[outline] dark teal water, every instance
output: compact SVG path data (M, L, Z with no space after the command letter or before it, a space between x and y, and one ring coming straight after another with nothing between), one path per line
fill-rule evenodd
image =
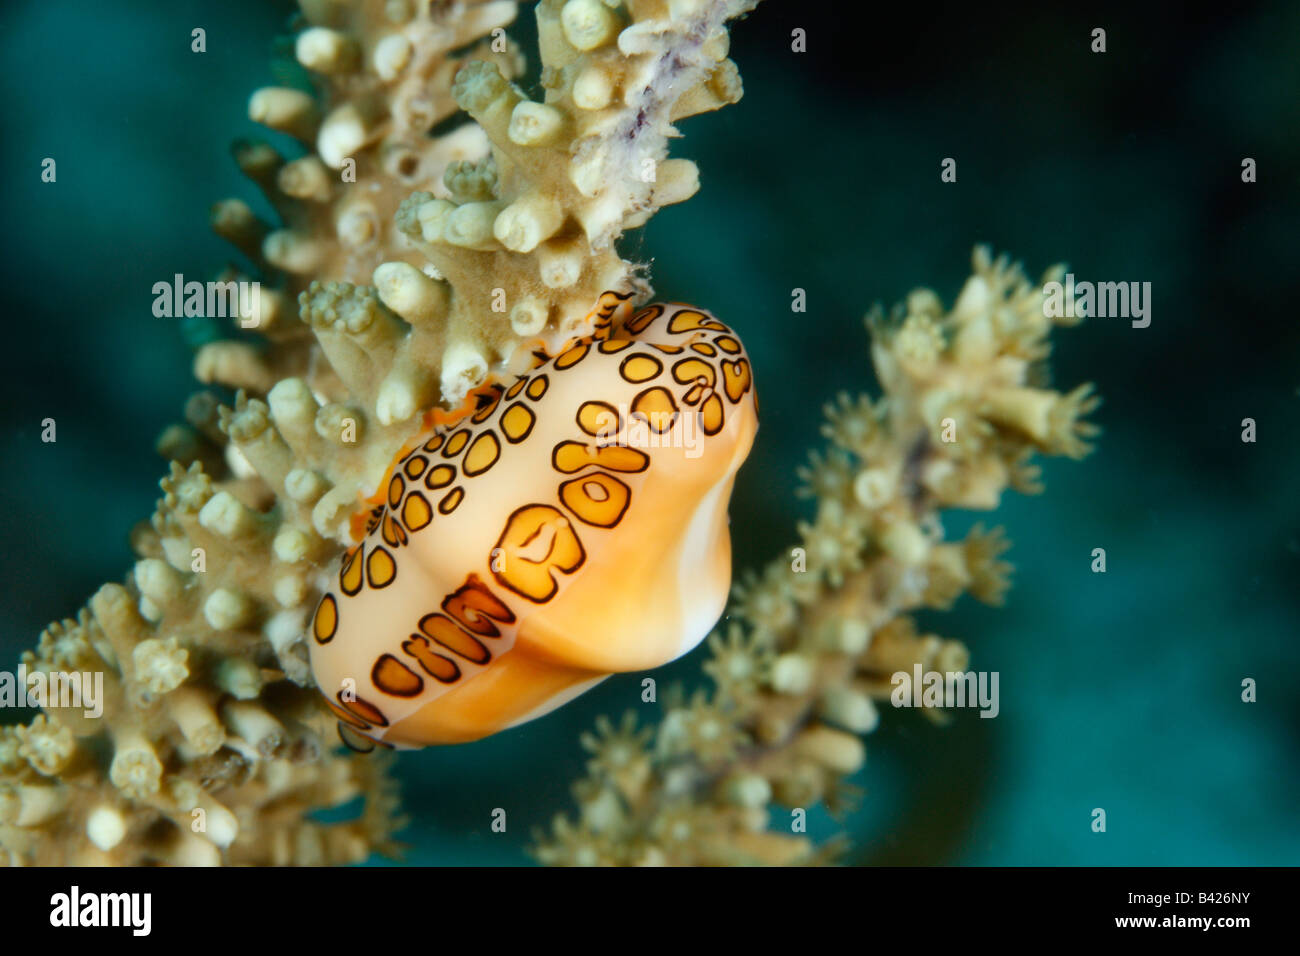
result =
M1019 572L1005 608L988 610L968 599L923 625L969 643L976 668L1001 672L1001 716L987 721L967 711L944 730L892 711L869 743L863 808L840 823L815 815L817 835L845 827L855 836L854 862L1020 864L1294 864L1300 861L1300 690L1296 685L1300 564L1300 332L1295 244L1300 232L1300 6L1258 2L1204 21L1153 6L1138 12L1100 6L1079 15L1006 6L904 13L888 23L840 22L810 5L770 0L733 32L747 97L723 113L684 121L675 153L698 162L704 187L687 205L666 210L626 248L653 261L658 294L712 308L742 332L754 357L764 414L757 450L742 472L732 512L738 566L757 566L790 541L807 505L794 501L794 468L816 444L821 405L841 389L874 391L861 314L927 284L950 301L966 275L972 244L984 241L1023 260L1032 274L1064 260L1080 278L1152 282L1152 325L1136 330L1120 319L1096 319L1058 336L1056 382L1095 381L1104 399L1100 450L1083 463L1048 461L1046 496L1007 499L997 518L1007 526ZM204 225L211 201L236 194L262 208L228 156L230 139L258 133L243 113L249 92L273 80L269 62L289 8L264 2L47 2L9 3L1 15L4 326L0 486L0 636L6 661L128 565L127 529L151 511L163 466L151 446L192 389L185 329L150 314L152 284L177 272L205 276L234 255ZM575 738L597 714L638 706L638 676L617 677L551 717L477 744L403 756L413 863L523 863L530 830L569 806L567 788L584 763ZM696 681L698 653L659 675ZM1088 52L1089 30L1107 28L1109 53ZM791 288L807 290L808 315L790 315ZM939 183L939 161L958 159L958 183ZM189 53L190 29L207 29L208 53ZM58 183L40 183L40 160L57 158ZM1258 160L1259 182L1239 181L1243 156ZM808 53L790 53L792 28L808 30ZM42 418L58 420L58 443L40 443ZM1108 573L1089 572L1092 548L1107 549ZM508 809L507 833L490 832L492 808ZM1259 681L1258 703L1240 702L1244 677ZM1258 421L1258 442L1240 442L1242 418ZM1107 833L1089 829L1094 807L1107 810ZM949 517L953 535L983 515Z

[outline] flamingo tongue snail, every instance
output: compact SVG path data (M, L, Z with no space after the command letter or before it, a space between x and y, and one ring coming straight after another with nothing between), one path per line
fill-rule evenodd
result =
M757 405L749 359L731 330L708 313L685 305L652 304L633 314L629 295L605 292L588 318L589 331L554 348L521 349L509 379L475 388L459 415L427 425L395 458L371 510L359 516L358 543L346 552L311 620L311 664L318 686L339 720L341 738L353 748L422 746L475 740L543 715L614 673L655 668L691 650L705 637L725 608L731 563L727 508L735 475L750 450L757 427Z

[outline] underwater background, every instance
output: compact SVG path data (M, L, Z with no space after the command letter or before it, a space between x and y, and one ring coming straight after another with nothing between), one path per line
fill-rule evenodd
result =
M852 834L851 864L1300 864L1300 320L1300 5L1283 0L1198 16L1175 8L1090 5L1085 13L1014 4L892 11L888 20L845 19L830 5L768 0L731 32L746 92L739 105L684 121L674 153L700 165L702 191L624 240L625 256L652 260L656 295L709 307L743 335L753 358L764 413L756 447L740 475L731 511L736 570L760 566L792 542L812 503L795 497L795 469L820 442L821 406L840 390L876 392L862 315L926 285L951 303L980 241L1023 262L1032 279L1061 261L1081 280L1151 282L1151 326L1100 317L1055 334L1054 382L1067 389L1091 379L1104 399L1098 450L1083 462L1044 461L1045 495L1006 498L997 514L949 513L950 538L978 520L1006 525L1018 573L1003 609L962 599L952 612L920 614L922 628L968 643L974 669L1000 672L1001 712L995 721L960 711L946 728L889 707L868 743L861 807L837 822L822 810L810 815L810 835ZM282 77L289 3L24 0L0 12L5 342L0 348L0 669L11 669L49 621L71 615L100 584L129 569L128 529L151 513L165 466L152 447L192 391L191 349L213 330L151 315L153 282L212 276L236 254L206 228L209 205L232 194L271 212L229 156L234 137L270 135L246 119L247 96ZM577 738L599 713L659 716L640 696L640 675L619 675L549 717L478 743L400 755L411 864L526 864L531 831L572 808L568 788L585 763ZM654 676L700 683L700 650ZM512 33L528 49L534 31L527 7ZM958 182L940 183L942 158L958 160ZM190 53L190 30L207 29L207 53ZM42 158L57 159L58 183L40 182ZM1107 53L1090 53L1090 31L1107 29ZM808 313L790 312L791 289L807 290ZM492 808L508 809L507 833L490 831ZM1258 161L1258 183L1241 182L1242 158ZM57 420L58 442L41 443L41 419ZM808 52L790 52L794 27L807 30ZM1258 702L1240 701L1245 677L1258 681ZM1095 547L1106 548L1107 573L1090 572ZM1257 421L1257 442L1241 441L1243 417ZM1095 807L1107 810L1107 832L1090 830Z

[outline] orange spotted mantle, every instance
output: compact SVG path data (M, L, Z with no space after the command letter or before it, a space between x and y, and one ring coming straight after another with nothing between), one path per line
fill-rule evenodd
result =
M735 474L750 450L758 421L750 364L739 340L714 316L687 306L655 304L633 314L628 296L606 292L588 319L592 332L556 347L526 350L518 374L475 390L460 413L426 415L425 430L400 452L354 534L364 539L346 552L312 619L310 641L312 671L350 747L419 746L475 740L545 714L614 673L655 668L693 649L711 629L725 606L731 567L727 507Z

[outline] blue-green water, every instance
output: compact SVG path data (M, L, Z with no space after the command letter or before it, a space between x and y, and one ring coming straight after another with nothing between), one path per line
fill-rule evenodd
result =
M1300 862L1299 507L1294 493L1300 461L1300 325L1295 319L1300 201L1300 6L1277 1L1194 23L1168 11L1063 13L1007 7L925 12L889 23L847 24L800 4L771 0L733 31L746 99L721 113L683 121L675 153L698 162L704 187L689 203L663 211L626 249L653 260L657 293L712 308L742 332L754 357L764 416L757 447L741 475L732 511L737 567L758 566L790 540L808 505L794 500L794 468L816 444L821 405L841 389L874 391L861 314L927 284L950 301L966 275L971 245L984 241L1023 260L1032 274L1063 260L1083 279L1152 282L1152 326L1135 330L1121 319L1094 319L1057 337L1056 383L1097 382L1105 435L1086 462L1048 461L1044 497L1008 498L996 518L1008 527L1018 571L1005 608L987 609L965 598L952 613L924 615L924 627L968 642L976 668L1001 672L1001 716L991 721L964 712L946 729L891 711L869 743L862 809L841 822L855 836L855 862L1018 864L1292 864ZM229 141L259 132L244 116L248 93L274 79L268 64L289 8L257 2L11 2L2 14L5 328L0 484L0 636L6 661L128 565L127 530L152 510L163 465L151 448L191 391L190 350L178 325L151 315L152 284L177 272L205 276L235 255L205 229L210 203L237 194L269 214L228 156ZM555 715L481 743L402 756L412 863L523 863L530 830L570 806L567 788L584 764L576 739L597 714L639 706L639 676L616 677ZM661 675L697 680L698 652ZM1260 181L1243 185L1238 171L1243 156L1257 159ZM1106 26L1109 52L1089 53L1089 31ZM939 182L942 158L958 159L958 183ZM208 53L190 53L190 29L207 29ZM40 161L57 158L58 183L40 183ZM789 312L794 287L807 290L808 315ZM808 53L790 52L792 28L808 30ZM509 810L507 833L490 831L493 807ZM1240 702L1244 677L1258 680L1259 702ZM58 421L58 443L39 441L44 417ZM1107 574L1090 573L1094 547L1107 549ZM1258 442L1239 440L1244 417L1258 422ZM1107 833L1090 830L1094 807L1107 810ZM819 813L813 831L826 836L841 826ZM949 517L954 535L984 515Z

